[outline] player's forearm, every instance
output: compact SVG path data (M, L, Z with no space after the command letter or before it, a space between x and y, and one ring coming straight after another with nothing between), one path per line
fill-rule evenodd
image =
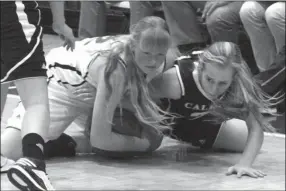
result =
M263 130L259 125L256 120L252 120L248 122L247 123L249 131L248 137L245 149L239 162L239 164L245 165L247 166L251 166L253 163L260 150L263 143L264 135Z
M61 25L65 24L64 7L64 5L65 1L50 1L49 4L50 2L50 7L52 12L53 18L53 23L56 24Z
M147 139L139 138L132 136L123 135L115 133L112 133L111 138L110 144L106 146L105 150L114 151L132 151L143 152L147 151L150 146L150 144L148 140Z
M145 151L149 148L150 144L148 140L139 138L133 136L129 136L115 133L112 131L112 127L111 123L107 122L103 114L107 111L102 110L99 112L95 112L96 117L95 115L93 118L94 123L92 123L92 128L90 136L91 136L91 142L92 146L102 150L109 151L141 151Z
M111 151L146 151L149 147L150 145L148 140L146 139L137 138L137 137L118 134L112 131L112 124L106 120L106 118L103 114L107 111L102 109L98 112L94 112L94 115L92 121L92 127L90 137L91 135L91 142L92 146L102 150Z
M118 105L117 103L120 98L117 98L118 100L110 100L111 104L107 107L104 98L101 99L101 96L96 98L96 102L94 106L92 121L91 131L90 135L90 139L92 146L102 150L111 151L145 151L149 148L150 144L148 140L126 135L118 134L112 131L112 126L111 122L114 117L114 111Z

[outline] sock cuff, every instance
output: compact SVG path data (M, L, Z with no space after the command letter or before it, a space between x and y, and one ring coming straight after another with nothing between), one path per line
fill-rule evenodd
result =
M26 135L25 135L22 140L22 144L24 145L39 144L44 145L44 143L45 143L43 138L38 134L34 133L30 133Z

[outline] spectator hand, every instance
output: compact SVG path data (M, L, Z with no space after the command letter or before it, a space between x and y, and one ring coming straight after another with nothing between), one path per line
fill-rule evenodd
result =
M205 4L202 16L203 17L201 18L205 20L207 16L209 16L213 11L219 7L221 7L226 5L230 3L231 2L225 1L209 1Z
M74 37L72 29L67 25L66 24L60 25L62 24L53 23L53 27L52 25L54 31L59 35L61 39L65 41L63 46L66 47L67 50L71 49L73 51L75 47L75 37Z
M257 178L261 177L262 178L267 175L266 174L258 170L256 170L250 167L246 166L239 165L236 165L229 167L227 172L226 175L238 174L237 175L237 177L240 178L244 175L245 175L249 176L253 178Z

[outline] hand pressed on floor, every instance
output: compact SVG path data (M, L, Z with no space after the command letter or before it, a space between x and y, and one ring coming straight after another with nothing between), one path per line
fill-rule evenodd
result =
M249 176L253 178L262 178L267 175L266 174L259 170L257 170L247 166L235 165L230 167L229 166L227 173L226 171L226 175L238 174L237 175L237 177L240 178L245 175L245 176Z

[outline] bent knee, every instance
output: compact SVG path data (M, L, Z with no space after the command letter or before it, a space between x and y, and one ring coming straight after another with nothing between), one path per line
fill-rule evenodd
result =
M246 125L245 121L237 119L232 119L227 121L226 121L222 124L216 139L213 145L213 148L217 149L221 149L232 152L243 152L244 149L247 141L248 133L248 129Z
M239 13L241 21L245 24L245 23L254 22L262 22L264 17L265 11L265 10L258 2L254 1L250 1L243 3L243 4L241 8Z
M207 16L206 21L207 28L219 27L229 25L236 24L238 20L237 18L238 16L238 12L236 12L229 7L231 5L224 5L226 6L219 7L214 10L211 14Z
M285 23L285 3L283 2L279 2L270 6L265 12L265 17L266 21L269 26L273 27L277 26L278 23Z

